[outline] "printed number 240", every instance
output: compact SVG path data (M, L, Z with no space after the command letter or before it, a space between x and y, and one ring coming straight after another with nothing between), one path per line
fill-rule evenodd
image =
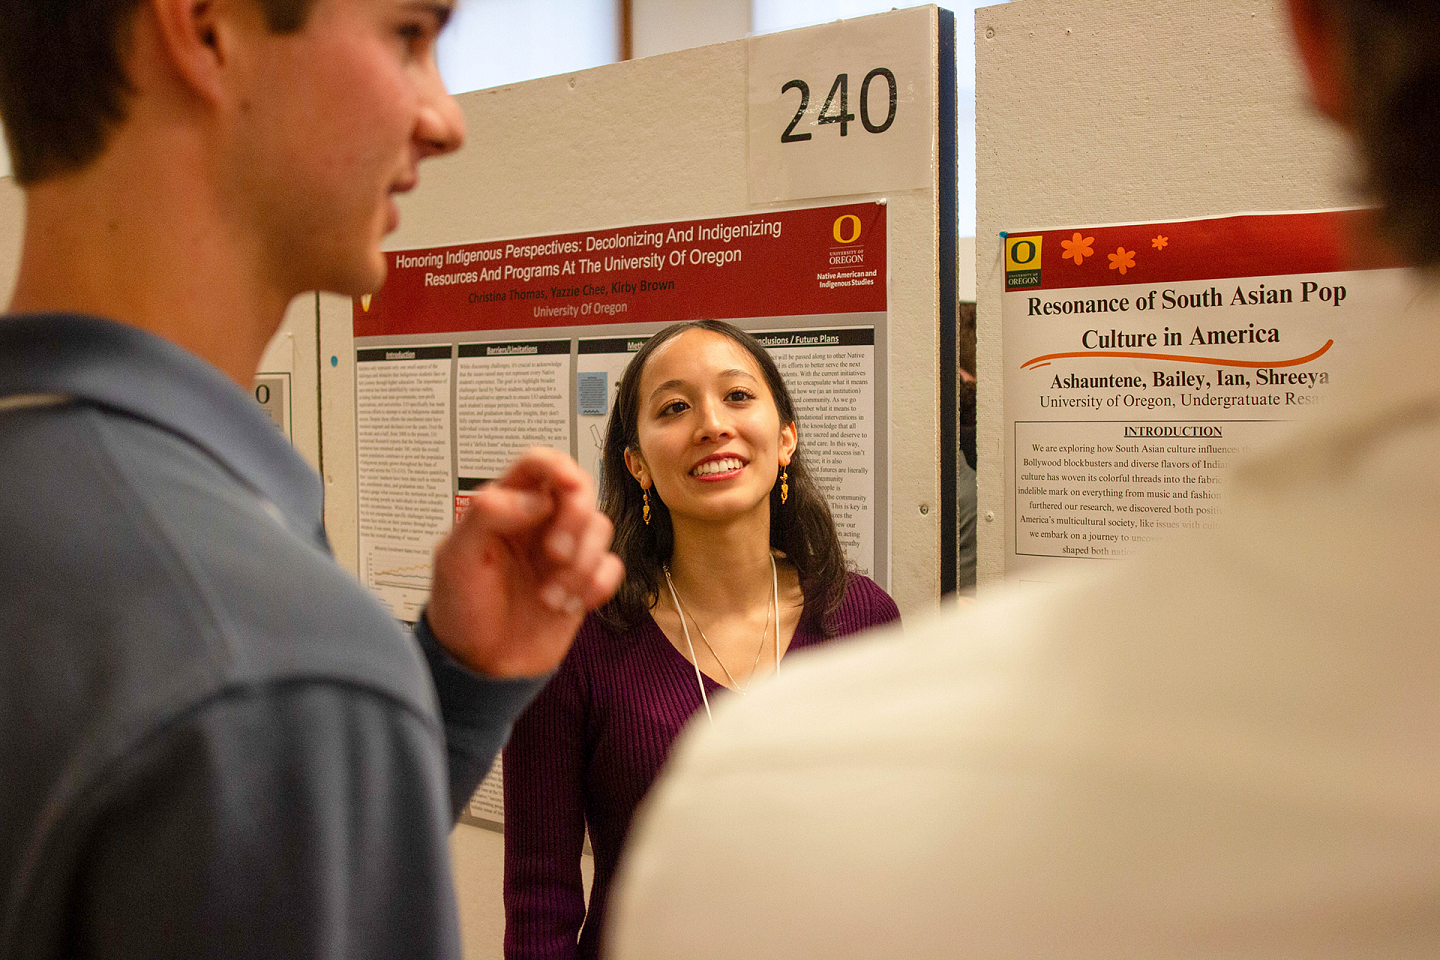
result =
M861 85L859 99L859 118L866 131L873 134L885 133L895 121L898 101L898 86L893 71L884 67L877 67L866 75ZM848 136L848 125L857 118L849 110L848 73L839 73L835 80L817 118L819 124L839 123L841 137ZM800 104L792 120L780 137L782 143L809 141L812 133L794 133L796 126L800 124L809 106L810 98L810 87L804 80L794 79L784 84L781 89L782 95L793 89L799 90ZM871 84L878 79L883 79L888 87L888 110L883 121L877 124L873 121L870 106Z

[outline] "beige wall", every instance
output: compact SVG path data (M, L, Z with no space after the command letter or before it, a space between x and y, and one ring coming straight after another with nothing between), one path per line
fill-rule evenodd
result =
M957 300L961 302L974 302L976 297L976 240L971 237L960 237L957 247Z
M1014 0L1009 4L979 9L976 14L977 104L977 227L979 555L978 576L982 589L1003 579L1003 366L1000 312L1003 267L999 231L1208 216L1242 212L1333 207L1355 202L1346 186L1349 157L1337 133L1318 120L1307 104L1278 0Z
M8 175L0 178L0 308L8 305L13 291L18 265L18 259L23 230L24 200L22 192L15 186L13 178Z
M632 0L632 54L635 59L744 38L751 32L751 0Z

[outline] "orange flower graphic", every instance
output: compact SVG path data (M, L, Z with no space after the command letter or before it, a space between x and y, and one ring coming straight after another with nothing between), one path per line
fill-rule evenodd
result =
M1163 250L1169 243L1168 238L1162 235L1158 235L1150 241L1155 250Z
M1110 262L1109 269L1118 270L1122 276L1126 274L1129 268L1135 267L1135 251L1126 251L1122 245L1116 253L1107 255Z
M1094 237L1083 237L1081 233L1076 232L1071 240L1061 240L1062 250L1062 259L1073 259L1076 265L1082 265L1085 257L1093 255L1093 245Z

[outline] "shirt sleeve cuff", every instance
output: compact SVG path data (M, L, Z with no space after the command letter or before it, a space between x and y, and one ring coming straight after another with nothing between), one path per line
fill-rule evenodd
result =
M494 678L465 666L448 653L435 635L424 613L414 627L415 635L426 657L439 699L443 716L447 727L453 722L469 727L491 727L509 724L544 686L550 676L511 678Z
M436 691L444 727L449 765L452 811L456 816L485 775L508 737L512 723L549 679L549 675L523 678L490 678L461 664L444 649L423 614L414 627L414 634L426 658Z

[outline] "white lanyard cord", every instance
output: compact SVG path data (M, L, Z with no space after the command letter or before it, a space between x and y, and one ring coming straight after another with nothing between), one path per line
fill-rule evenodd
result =
M698 666L698 661L691 640L685 616L667 569L666 574L666 581L682 625L682 630L686 641L690 659L695 671L697 683L708 720L713 724L713 717L704 686L701 672Z
M713 717L698 662L690 635L685 613L681 605L667 566L664 569L666 582L680 620L690 659L696 675L697 684L708 720L713 726ZM779 629L778 612L778 569L772 554L772 608L775 626L775 673L777 677L780 669Z

